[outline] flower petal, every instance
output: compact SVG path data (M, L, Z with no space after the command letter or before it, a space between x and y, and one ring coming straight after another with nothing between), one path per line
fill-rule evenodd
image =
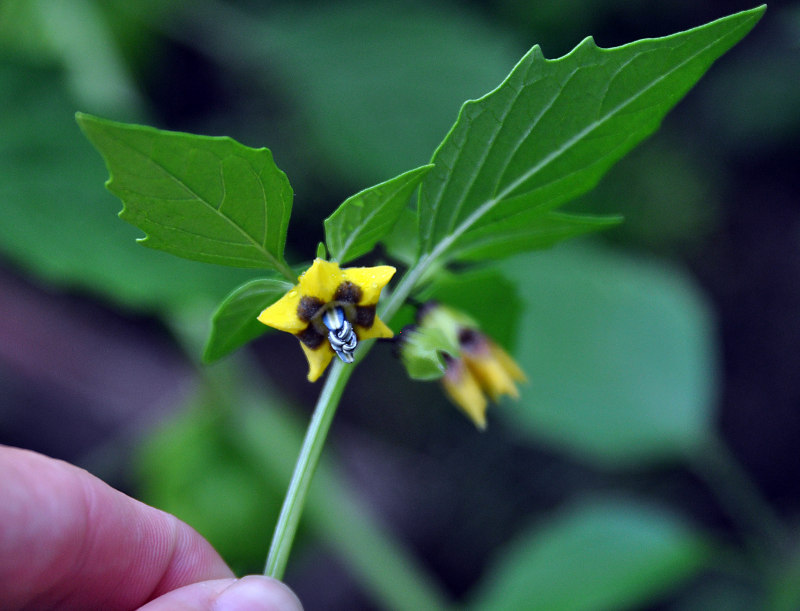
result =
M395 267L389 266L377 266L373 267L345 268L342 272L344 280L349 281L358 286L361 291L361 297L357 305L375 305L378 301L382 289L390 280L396 271Z
M330 346L330 344L326 341L317 348L313 349L300 342L301 347L308 361L309 367L307 378L310 382L315 382L323 373L332 360L335 353Z
M261 323L279 330L295 334L305 329L309 324L301 320L298 316L298 307L301 299L301 295L298 285L290 290L276 302L261 312L258 319Z
M473 376L461 360L452 360L448 365L446 373L442 378L442 385L450 398L474 423L481 430L486 429L486 419L485 415L488 403L477 380Z
M489 395L494 402L497 402L502 395L508 395L518 399L519 393L513 381L506 371L493 359L477 359L465 356L463 357L470 371L478 381L480 385Z
M371 327L367 328L357 325L354 326L358 339L361 341L373 338L390 338L394 335L391 329L376 316Z
M299 279L299 290L302 295L314 297L320 300L324 303L328 303L332 300L337 288L344 280L345 275L336 262L329 262L317 257L314 261L311 267L302 274Z
M316 258L310 267L298 279L298 284L276 302L261 312L258 319L261 323L297 336L309 364L308 379L313 382L319 378L330 363L335 353L324 334L325 330L320 317L335 307L342 307L349 322L353 324L359 339L393 337L392 331L375 316L375 307L381 291L395 273L395 268L388 266L340 269L338 263Z
M493 342L490 342L490 348L493 356L513 380L520 382L527 382L527 378L525 374L513 358L508 353Z

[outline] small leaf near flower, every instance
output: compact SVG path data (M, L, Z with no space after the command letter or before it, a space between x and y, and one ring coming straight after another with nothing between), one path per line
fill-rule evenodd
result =
M258 318L261 323L295 335L300 342L309 364L308 380L313 382L319 378L336 354L328 335L337 331L326 326L325 314L342 312L343 318L351 327L358 341L374 338L390 338L394 333L375 315L376 307L381 291L395 273L395 268L390 266L365 267L340 269L338 263L325 261L317 257L309 269L298 278L298 283L274 304L262 311ZM333 342L340 344L335 336ZM329 315L328 320L337 318Z

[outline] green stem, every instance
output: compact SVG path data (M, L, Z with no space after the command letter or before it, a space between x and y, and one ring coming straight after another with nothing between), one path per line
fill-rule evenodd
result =
M769 565L777 558L783 557L790 539L783 523L724 441L715 435L709 440L705 446L691 461L696 473L702 477L719 498L733 519L738 525L751 548L764 565Z
M331 423L346 383L352 372L352 367L346 367L343 362L337 360L332 367L318 400L302 445L274 533L265 568L264 574L280 580L283 576L310 485Z
M364 358L374 342L370 342L358 349L355 363L347 365L337 359L331 368L318 400L303 442L273 536L265 568L264 574L279 579L283 576L311 482L318 463L326 437L346 384L356 365ZM406 273L384 303L380 313L381 318L387 322L395 315L427 270L433 260L432 256L423 256Z
M429 255L423 255L406 273L385 301L381 302L381 307L379 313L380 318L386 322L390 322L399 309L407 299L427 271L434 259Z

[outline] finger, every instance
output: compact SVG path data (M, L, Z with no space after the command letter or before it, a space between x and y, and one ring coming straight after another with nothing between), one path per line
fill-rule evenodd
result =
M143 504L115 490L82 469L29 451L0 446L0 590L3 594L3 608L133 609L173 589L200 581L232 577L231 571L208 543L190 527L172 516Z
M138 611L303 611L302 606L292 591L282 583L271 578L258 575L251 575L238 580L226 579L197 583L173 590L144 606Z

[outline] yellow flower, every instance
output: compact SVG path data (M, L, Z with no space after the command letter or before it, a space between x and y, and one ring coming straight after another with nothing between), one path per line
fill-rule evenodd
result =
M515 399L520 396L515 383L527 381L525 374L513 359L501 348L477 329L461 328L458 339L461 355L457 365L451 360L442 381L445 389L450 397L473 421L481 430L486 426L485 412L487 407L486 393L496 403L502 395L509 395Z
M444 389L451 400L482 430L486 427L486 411L489 399L496 403L504 394L518 399L519 393L515 382L526 382L525 374L513 359L491 339L479 330L477 324L465 314L434 302L424 304L418 313L418 326L405 334L408 345L404 347L407 367L416 359L422 361L429 358L430 348L427 344L438 344L439 354L444 363L444 374L441 378ZM416 372L423 369L417 364Z
M382 290L396 272L395 267L385 266L340 269L338 263L325 261L317 257L309 269L298 277L298 284L272 305L262 311L258 318L261 323L295 335L299 340L309 364L308 380L313 382L319 378L337 353L344 361L352 361L352 352L357 342L372 338L390 338L394 334L376 315L376 305Z
M443 387L449 397L473 422L481 430L486 429L486 411L488 402L478 382L467 368L463 360L444 357L447 364L445 375L441 378Z

